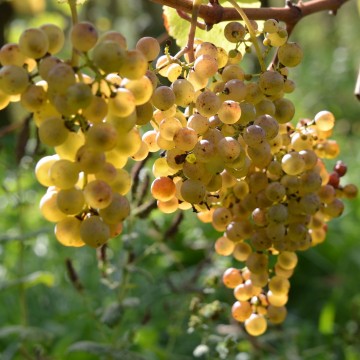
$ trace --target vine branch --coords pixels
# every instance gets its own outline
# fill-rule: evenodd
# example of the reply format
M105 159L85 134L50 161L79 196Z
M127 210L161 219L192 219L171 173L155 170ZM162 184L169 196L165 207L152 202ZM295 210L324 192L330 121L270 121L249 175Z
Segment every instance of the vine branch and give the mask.
M304 17L317 12L328 11L335 14L342 5L349 0L311 0L306 2L299 1L297 4L288 5L284 7L252 8L244 8L244 11L247 17L251 20L264 20L272 18L285 22L289 27L294 27L296 23ZM200 5L198 13L198 17L202 18L207 25L210 26L223 21L241 20L241 17L235 8L223 7L216 2L211 2L207 5ZM183 12L191 14L193 10L193 0L149 0L153 2L171 7Z

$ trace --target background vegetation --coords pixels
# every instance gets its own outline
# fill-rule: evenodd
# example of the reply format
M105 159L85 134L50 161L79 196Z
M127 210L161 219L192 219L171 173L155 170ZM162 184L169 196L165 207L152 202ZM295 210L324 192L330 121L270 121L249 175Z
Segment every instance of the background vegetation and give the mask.
M360 249L359 234L360 204L359 199L347 203L344 215L330 224L326 242L300 255L300 263L292 280L287 321L280 327L272 327L266 334L255 340L250 338L230 320L229 310L233 294L223 288L219 279L232 260L213 255L213 244L218 234L208 226L202 224L190 213L166 216L155 210L146 219L130 218L121 237L111 241L105 252L101 253L87 247L78 249L61 247L53 237L53 226L40 217L38 203L45 189L38 185L33 174L34 164L48 149L38 147L33 126L25 121L26 115L14 104L9 111L2 111L0 115L0 289L0 359L142 359L149 360L166 359L183 360L198 357L202 359L234 359L239 360L262 359L318 360L338 359L355 360L360 357L360 290L358 276L360 272ZM304 48L304 63L292 72L298 88L291 97L297 108L296 117L311 117L323 108L332 111L338 119L333 136L342 146L342 157L349 169L344 182L358 183L360 163L359 140L359 102L353 94L360 57L360 23L355 1L348 1L334 17L324 13L309 16L299 23L292 36ZM81 11L81 18L91 20L103 31L111 28L124 32L131 47L141 35L163 36L164 31L161 19L161 7L146 0L119 1L89 0ZM20 32L26 27L52 21L66 28L69 24L67 7L48 0L44 8L41 1L34 2L39 9L22 8L31 1L0 2L2 10L6 9L6 17L3 22L5 41L16 41Z

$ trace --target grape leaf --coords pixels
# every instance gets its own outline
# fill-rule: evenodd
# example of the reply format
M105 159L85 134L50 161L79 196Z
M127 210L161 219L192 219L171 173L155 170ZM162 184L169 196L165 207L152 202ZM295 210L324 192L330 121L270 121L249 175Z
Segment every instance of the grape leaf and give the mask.
M163 14L165 26L167 28L169 35L173 37L176 41L177 45L181 48L185 47L187 43L190 26L190 22L185 20L180 17L175 9L163 5ZM225 26L229 22L223 22L214 25L210 31L208 31L197 28L195 38L201 39L203 41L207 41L211 42L217 46L223 48L227 51L235 48L235 44L229 42L225 39L223 35ZM242 3L242 7L260 7L260 2L256 1L249 4L251 5ZM223 0L221 4L225 7L231 7L231 4L227 1Z

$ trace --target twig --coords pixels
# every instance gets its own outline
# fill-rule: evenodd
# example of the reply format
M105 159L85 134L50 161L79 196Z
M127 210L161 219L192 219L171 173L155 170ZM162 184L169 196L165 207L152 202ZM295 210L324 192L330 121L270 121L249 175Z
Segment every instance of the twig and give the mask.
M354 93L358 100L360 101L360 67L359 69L357 79L355 87Z
M317 12L325 11L329 11L334 14L348 0L312 0L303 3L299 1L296 6L259 8L245 8L244 11L247 16L250 20L264 20L272 18L282 21L289 25L295 24L304 17ZM224 21L241 20L241 17L235 8L224 8L216 4L216 2L208 5L201 5L198 13L198 17L203 19L206 24L211 25ZM191 14L193 9L193 0L148 0L156 3L168 6Z

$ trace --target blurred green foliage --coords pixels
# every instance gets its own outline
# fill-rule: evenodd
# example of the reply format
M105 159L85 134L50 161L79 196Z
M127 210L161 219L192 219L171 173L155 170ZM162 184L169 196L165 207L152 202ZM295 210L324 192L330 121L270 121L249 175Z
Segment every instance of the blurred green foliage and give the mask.
M112 241L103 253L87 248L74 249L63 247L55 241L52 225L42 220L37 206L44 190L36 181L33 172L34 164L47 149L37 147L34 139L26 143L25 154L17 164L14 151L20 130L2 134L0 141L0 207L2 215L0 225L0 356L1 360L20 359L101 359L144 360L222 359L321 360L336 359L355 360L360 357L360 288L358 278L360 271L360 249L359 234L360 204L359 199L346 203L345 215L330 224L326 242L300 255L300 262L292 281L287 321L280 327L273 327L262 337L253 339L231 322L229 314L233 294L222 287L220 279L223 270L232 264L232 260L213 255L213 244L218 234L208 226L200 223L189 211L181 222L180 215L166 216L154 210L146 219L129 219L121 237ZM355 2L350 0L334 17L324 13L309 16L299 23L291 37L302 45L305 55L304 63L291 74L298 87L291 97L296 105L298 117L311 117L320 110L329 109L338 119L334 134L342 149L341 158L347 163L349 170L343 181L358 183L360 163L358 148L360 106L353 94L360 55L360 23ZM126 34L131 47L142 35L164 36L161 18L161 7L146 0L118 1L96 0L85 3L80 16L94 22L103 31L113 28ZM47 12L36 14L15 14L6 31L7 40L14 40L25 26L38 24L43 21L54 21L65 28L69 26L67 7L48 0ZM12 122L20 128L24 114L14 105L11 112Z

